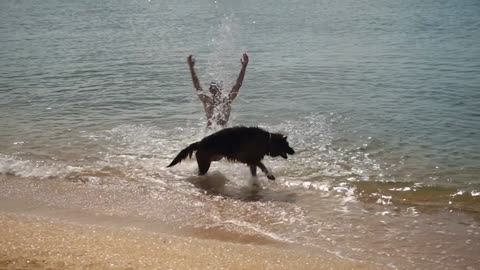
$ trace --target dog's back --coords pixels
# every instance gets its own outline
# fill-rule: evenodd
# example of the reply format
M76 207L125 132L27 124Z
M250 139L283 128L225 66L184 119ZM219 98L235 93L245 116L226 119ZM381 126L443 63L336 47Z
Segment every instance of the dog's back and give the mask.
M236 127L225 129L206 137L199 142L199 150L206 151L216 155L220 155L229 159L239 161L245 163L249 163L261 160L268 151L268 145L270 133L258 127L247 127L239 126L241 127Z

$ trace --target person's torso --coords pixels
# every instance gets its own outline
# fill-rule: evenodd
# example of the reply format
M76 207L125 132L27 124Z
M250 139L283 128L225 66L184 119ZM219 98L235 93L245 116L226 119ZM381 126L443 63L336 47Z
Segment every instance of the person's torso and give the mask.
M231 110L231 103L228 98L229 97L225 97L218 100L213 99L211 102L205 104L205 109L209 126L212 124L216 124L218 125L225 126L228 122Z

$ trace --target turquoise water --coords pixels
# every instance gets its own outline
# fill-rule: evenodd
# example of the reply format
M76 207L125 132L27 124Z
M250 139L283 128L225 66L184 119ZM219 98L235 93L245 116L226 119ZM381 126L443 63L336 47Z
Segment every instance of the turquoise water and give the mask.
M168 179L180 179L195 173L195 163L170 171L163 169L180 148L206 135L203 109L193 90L186 62L188 54L195 54L200 79L205 87L212 79L220 79L232 85L240 69L240 57L244 51L251 57L239 98L233 104L231 125L259 125L269 130L287 133L298 154L288 161L267 160L280 182L271 188L295 193L298 206L315 217L307 220L306 233L312 233L316 219L330 212L314 213L319 201L327 200L335 208L337 195L363 203L370 207L392 207L405 214L405 223L412 212L426 215L440 213L442 221L455 223L460 214L463 222L477 228L480 209L480 38L480 2L473 0L449 1L401 1L385 0L363 1L195 1L36 1L21 0L0 2L0 169L3 175L44 179L58 178L76 182L98 183L118 180L169 185ZM220 164L218 169L232 182L241 183L246 174L243 167ZM310 236L290 236L286 238L305 244L320 244ZM234 190L222 195L236 199L244 195ZM267 192L259 199L268 201L273 195ZM444 266L470 266L466 258L463 265L452 263ZM266 231L276 231L262 223ZM420 264L402 265L414 268Z

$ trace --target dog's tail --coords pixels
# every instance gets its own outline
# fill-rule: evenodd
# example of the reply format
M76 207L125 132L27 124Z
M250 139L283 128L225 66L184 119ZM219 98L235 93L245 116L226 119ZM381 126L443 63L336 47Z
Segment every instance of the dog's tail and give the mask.
M190 159L194 151L196 151L198 148L199 142L194 142L196 143L193 143L186 148L181 151L180 152L175 158L167 167L171 167L179 163L183 160L187 158L187 155Z

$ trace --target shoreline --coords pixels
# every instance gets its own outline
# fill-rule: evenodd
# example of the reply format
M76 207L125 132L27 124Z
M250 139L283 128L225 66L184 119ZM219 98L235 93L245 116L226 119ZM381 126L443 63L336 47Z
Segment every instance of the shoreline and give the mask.
M375 269L370 265L339 258L333 255L303 248L296 248L287 245L281 246L237 243L197 237L172 235L167 233L151 232L132 227L126 228L88 224L83 224L48 218L0 212L0 269L163 269Z

